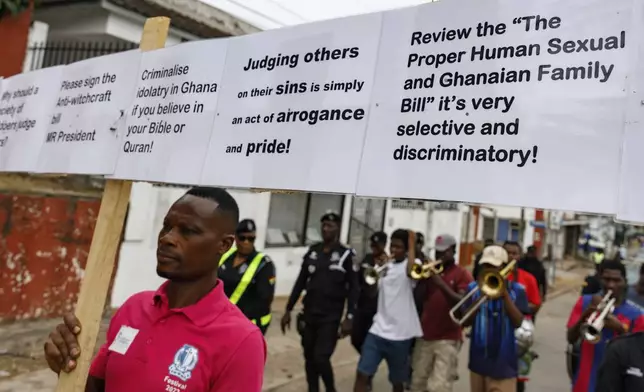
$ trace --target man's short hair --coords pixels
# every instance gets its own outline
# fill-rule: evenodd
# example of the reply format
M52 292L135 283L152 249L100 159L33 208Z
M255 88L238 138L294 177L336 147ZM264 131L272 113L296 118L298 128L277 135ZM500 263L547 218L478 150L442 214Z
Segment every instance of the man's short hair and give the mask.
M624 264L618 260L604 260L600 265L599 271L602 272L608 269L611 270L619 270L622 277L626 278L626 270Z
M408 250L409 235L409 231L404 229L396 229L391 235L391 240L397 239L403 242L404 248Z
M536 246L532 245L530 246L528 246L526 251L529 253L536 253L537 249Z
M239 207L232 195L223 188L209 187L193 187L186 192L186 195L189 195L213 201L218 204L216 210L231 219L234 223L233 230L238 225L239 219Z
M520 244L516 241L505 241L503 245L504 247L507 246L517 246L521 251L521 247Z

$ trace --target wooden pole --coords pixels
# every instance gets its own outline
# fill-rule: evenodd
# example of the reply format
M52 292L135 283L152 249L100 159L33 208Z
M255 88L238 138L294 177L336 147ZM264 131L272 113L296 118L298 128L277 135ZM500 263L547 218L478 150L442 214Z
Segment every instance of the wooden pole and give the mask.
M116 255L118 250L131 190L132 182L119 180L107 180L103 194L100 209L93 236L84 276L75 313L83 327L79 337L81 355L77 362L76 369L70 373L61 372L55 392L84 392L103 312ZM140 51L146 51L163 48L169 31L170 19L165 17L155 17L146 20L140 44Z

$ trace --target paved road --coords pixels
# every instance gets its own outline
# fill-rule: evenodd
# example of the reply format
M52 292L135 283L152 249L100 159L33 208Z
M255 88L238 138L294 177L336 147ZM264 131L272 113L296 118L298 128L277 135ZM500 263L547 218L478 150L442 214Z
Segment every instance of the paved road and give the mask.
M545 304L539 316L536 332L535 350L539 353L540 357L533 365L530 382L527 387L528 392L570 392L569 380L565 368L565 326L569 313L577 298L576 293L570 293L561 296ZM352 391L356 363L352 362L343 366L336 366L337 387L340 392L347 392ZM458 381L454 392L469 392L469 380L467 370L467 348L465 344L460 354L459 373L462 379ZM387 380L387 369L382 365L374 383L374 392L390 392L391 388ZM272 389L271 392L302 392L307 390L305 380L300 378L293 381L287 385Z

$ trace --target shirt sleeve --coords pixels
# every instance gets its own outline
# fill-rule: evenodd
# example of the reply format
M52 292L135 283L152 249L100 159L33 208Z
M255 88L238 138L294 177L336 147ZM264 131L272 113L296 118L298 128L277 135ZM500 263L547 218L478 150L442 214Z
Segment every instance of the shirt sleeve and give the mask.
M574 306L569 316L569 318L567 324L567 328L570 328L578 322L583 312L583 296L578 299L578 300Z
M274 264L267 256L264 261L265 263L258 272L256 278L255 278L258 296L258 303L261 313L260 317L271 314L271 303L272 305L275 289L275 285L276 273Z
M309 267L307 262L310 251L305 254L303 259L300 271L293 288L286 307L286 312L291 312L299 299L301 294L306 287L306 285L308 274L307 268Z
M528 302L536 306L540 306L542 301L541 300L541 296L538 284L536 280L532 274L526 273L526 286L525 288Z
M96 378L104 380L106 377L106 369L110 346L113 342L118 333L119 328L122 324L122 311L127 304L123 304L115 313L110 321L106 336L106 341L100 348L90 366L89 375Z
M347 249L348 252L350 252L346 259L345 259L343 267L346 271L346 275L347 283L349 290L347 302L347 314L353 315L357 305L358 299L360 292L360 286L359 282L358 273L354 267L353 258L355 255L353 249Z
M240 345L230 359L219 377L210 390L210 392L261 392L263 383L264 368L266 360L266 343L260 331L256 330L250 334Z
M462 269L462 271L457 282L456 283L456 287L455 287L457 292L463 292L467 293L468 291L469 285L473 282L473 278L469 271Z
M644 332L644 314L640 314L633 322L632 331L628 331L631 332Z
M529 312L528 301L527 294L525 290L521 285L517 285L515 291L516 293L515 304L520 311L525 314Z
M602 361L597 373L596 387L594 392L620 392L625 390L623 383L621 359L619 353L619 343L613 343L608 345Z

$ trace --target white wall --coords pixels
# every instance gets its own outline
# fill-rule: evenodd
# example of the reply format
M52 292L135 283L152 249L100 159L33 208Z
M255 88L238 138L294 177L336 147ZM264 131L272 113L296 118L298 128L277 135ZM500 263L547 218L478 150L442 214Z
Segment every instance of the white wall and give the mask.
M146 18L141 15L123 9L106 2L102 3L78 4L64 6L50 7L42 9L36 8L35 19L49 26L49 40L89 40L93 41L108 40L116 38L135 43L140 42L143 26ZM180 43L182 39L196 39L197 37L177 29L171 27L165 46L170 46Z

